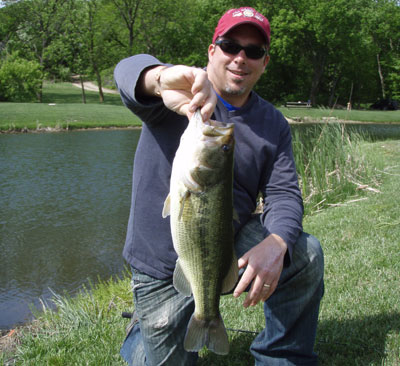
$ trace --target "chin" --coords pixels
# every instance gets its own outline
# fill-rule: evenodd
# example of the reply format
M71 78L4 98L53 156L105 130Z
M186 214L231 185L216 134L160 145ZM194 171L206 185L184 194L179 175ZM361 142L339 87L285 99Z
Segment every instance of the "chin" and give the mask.
M227 85L224 91L228 95L241 95L245 94L247 89L244 87L239 87L236 85L232 87L232 86Z

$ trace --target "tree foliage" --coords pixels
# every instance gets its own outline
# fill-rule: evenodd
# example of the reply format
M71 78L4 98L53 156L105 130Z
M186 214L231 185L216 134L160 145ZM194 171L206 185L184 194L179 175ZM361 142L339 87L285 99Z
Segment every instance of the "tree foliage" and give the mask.
M42 77L41 65L35 61L30 61L20 58L17 54L8 56L0 65L0 101L7 101L26 102L35 101L40 89Z
M192 65L202 67L207 64L207 50L219 17L229 8L242 6L244 2L236 0L20 0L5 0L0 11L0 59L16 51L24 60L37 62L43 71L43 77L64 80L74 74L97 80L101 92L103 75L109 74L120 59L136 53L150 53L167 63ZM265 98L276 103L291 100L311 100L314 105L344 105L349 101L353 104L370 103L379 98L400 98L400 3L396 0L275 0L248 0L246 4L255 8L267 16L271 24L271 61L257 86L257 91Z

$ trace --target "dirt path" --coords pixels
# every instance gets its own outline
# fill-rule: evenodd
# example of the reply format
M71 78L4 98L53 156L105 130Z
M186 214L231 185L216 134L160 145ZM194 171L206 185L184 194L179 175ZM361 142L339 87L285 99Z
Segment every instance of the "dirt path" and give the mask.
M85 90L98 92L98 86L93 83L89 81L85 81L87 82L84 82L84 86ZM102 88L103 92L103 93L114 94L119 94L117 90ZM81 86L80 82L74 82L73 85L79 88L81 88Z

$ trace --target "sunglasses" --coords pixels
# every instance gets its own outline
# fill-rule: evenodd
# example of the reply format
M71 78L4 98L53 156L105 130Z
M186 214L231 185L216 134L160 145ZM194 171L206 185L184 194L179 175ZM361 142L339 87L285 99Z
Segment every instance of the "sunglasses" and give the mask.
M260 47L253 45L247 46L243 46L231 40L219 39L215 41L215 45L219 46L222 51L232 55L237 55L243 49L246 55L250 59L259 59L266 55L268 51L264 47Z

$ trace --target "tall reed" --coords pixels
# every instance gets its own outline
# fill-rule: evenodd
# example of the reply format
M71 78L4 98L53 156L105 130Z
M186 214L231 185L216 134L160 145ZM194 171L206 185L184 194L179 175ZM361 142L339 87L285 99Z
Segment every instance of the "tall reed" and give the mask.
M336 123L327 123L308 126L301 131L293 129L293 145L294 155L305 207L305 215L322 209L327 206L339 203L359 195L362 189L373 189L376 184L376 170L367 161L361 152L360 145L364 139L362 133L351 132L346 129L345 125Z

